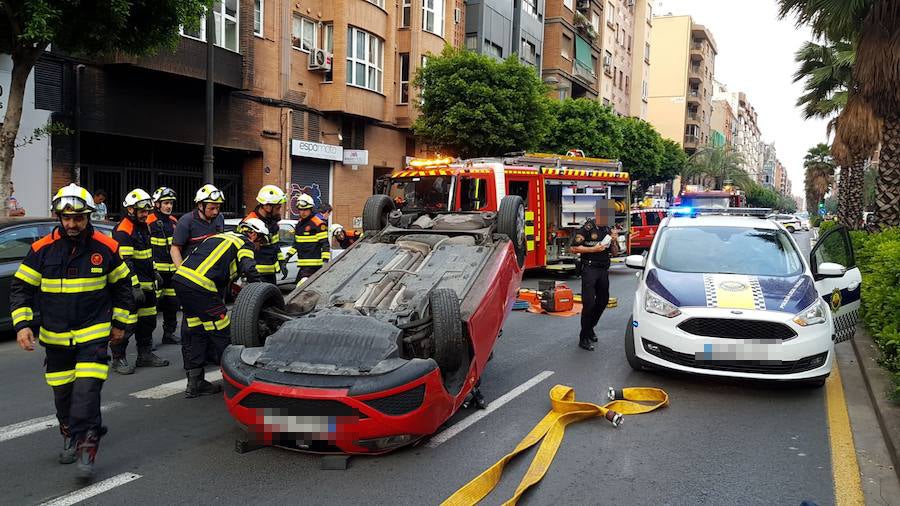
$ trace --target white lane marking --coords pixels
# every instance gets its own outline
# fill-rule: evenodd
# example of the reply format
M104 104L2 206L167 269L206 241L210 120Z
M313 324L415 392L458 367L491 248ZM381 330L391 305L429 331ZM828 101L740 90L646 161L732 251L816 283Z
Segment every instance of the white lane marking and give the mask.
M527 381L495 400L489 403L485 409L478 411L444 430L433 437L426 445L428 448L435 448L461 432L481 419L487 416L504 405L544 380L554 374L554 371L543 371Z
M0 442L6 441L58 426L58 421L55 415L40 417L9 425L0 428ZM111 402L101 406L101 412L106 412L124 405L119 402Z
M107 479L58 498L41 504L40 506L68 506L80 503L86 500L117 487L138 479L143 476L133 473L123 473Z
M130 396L141 399L163 399L184 392L187 385L187 379L182 379L167 383L154 387L129 394ZM221 370L216 370L206 372L206 380L211 382L221 380L222 376Z

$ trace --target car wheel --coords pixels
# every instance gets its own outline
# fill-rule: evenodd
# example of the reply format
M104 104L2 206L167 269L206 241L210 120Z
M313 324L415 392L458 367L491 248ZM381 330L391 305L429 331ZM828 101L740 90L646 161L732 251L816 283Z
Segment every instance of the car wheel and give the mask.
M432 291L429 297L429 301L432 318L432 337L434 344L434 359L445 374L452 372L458 369L467 346L466 338L463 331L458 298L454 290L446 288L439 288Z
M787 231L791 233L792 235L795 232L795 228L792 226L786 226Z
M631 315L628 320L625 335L625 352L628 363L631 368L636 371L645 371L650 369L646 362L638 358L636 354L634 341L633 322Z
M248 347L258 347L263 345L267 337L277 329L270 325L261 315L263 309L272 308L284 309L284 300L281 291L277 286L267 283L250 283L242 288L236 299L232 310L231 325L231 343Z
M497 232L506 235L512 241L519 267L524 265L527 248L525 229L525 207L523 199L519 196L515 195L509 195L504 197L501 201L497 215Z
M388 216L395 207L393 202L388 195L373 195L368 198L364 206L363 213L363 228L364 234L372 234L380 231L388 224Z

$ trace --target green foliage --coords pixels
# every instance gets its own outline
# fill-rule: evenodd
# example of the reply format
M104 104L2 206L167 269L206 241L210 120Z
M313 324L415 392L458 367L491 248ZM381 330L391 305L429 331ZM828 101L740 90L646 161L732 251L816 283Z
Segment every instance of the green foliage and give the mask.
M490 57L446 46L441 55L430 58L426 67L419 69L414 82L421 95L421 113L413 125L414 134L429 145L445 153L465 158L481 156L495 156L514 151L535 149L550 129L549 102L546 96L547 90L532 66L522 65L514 55L500 63Z
M822 220L820 216L816 213L810 213L810 226L814 228L819 227L822 222Z
M796 201L792 197L781 194L778 194L778 198L776 206L777 209L786 213L795 213L797 210Z
M726 146L707 146L699 149L690 157L683 175L687 177L702 176L715 179L717 189L723 188L726 181L745 189L751 188L754 184L752 179L743 168L744 160L741 154Z
M580 98L549 102L550 106L552 126L541 147L542 151L564 153L571 149L582 149L587 157L618 158L622 155L622 147L624 143L623 121L611 111L611 109L594 100ZM626 170L631 170L631 167L625 166Z
M620 118L624 141L619 158L625 169L630 173L632 180L639 180L643 183L645 179L656 177L660 172L665 152L662 138L650 124L639 118Z
M774 191L764 187L754 184L747 193L747 201L749 207L753 207L777 209L778 205L778 199L779 195Z
M839 224L835 221L829 220L823 220L818 224L819 234L820 237L824 235L827 231Z
M682 173L688 162L688 157L686 153L679 144L669 139L662 139L662 154L660 168L659 172L654 176L649 176L640 180L641 187L645 189L654 184L667 181Z
M15 147L20 148L34 143L47 136L66 136L74 134L74 130L70 129L64 124L60 122L51 122L42 127L35 128L30 136L16 143Z

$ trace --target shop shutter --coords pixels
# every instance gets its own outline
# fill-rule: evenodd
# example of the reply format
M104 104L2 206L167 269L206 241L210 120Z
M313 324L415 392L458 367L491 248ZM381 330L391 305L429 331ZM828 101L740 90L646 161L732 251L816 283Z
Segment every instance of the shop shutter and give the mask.
M302 157L293 157L292 162L290 196L288 214L295 219L298 215L296 200L302 192L312 196L317 206L324 202L329 202L331 162L326 160L321 160Z

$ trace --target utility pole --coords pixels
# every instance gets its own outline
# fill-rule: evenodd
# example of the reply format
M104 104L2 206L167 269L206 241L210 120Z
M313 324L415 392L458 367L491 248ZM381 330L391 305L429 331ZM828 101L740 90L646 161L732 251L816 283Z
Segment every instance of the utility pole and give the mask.
M214 55L216 34L215 33L215 24L214 13L208 8L206 16L207 64L206 87L206 110L205 139L203 161L203 184L210 183L214 183L214 176L213 172L214 162L213 145L214 129Z

